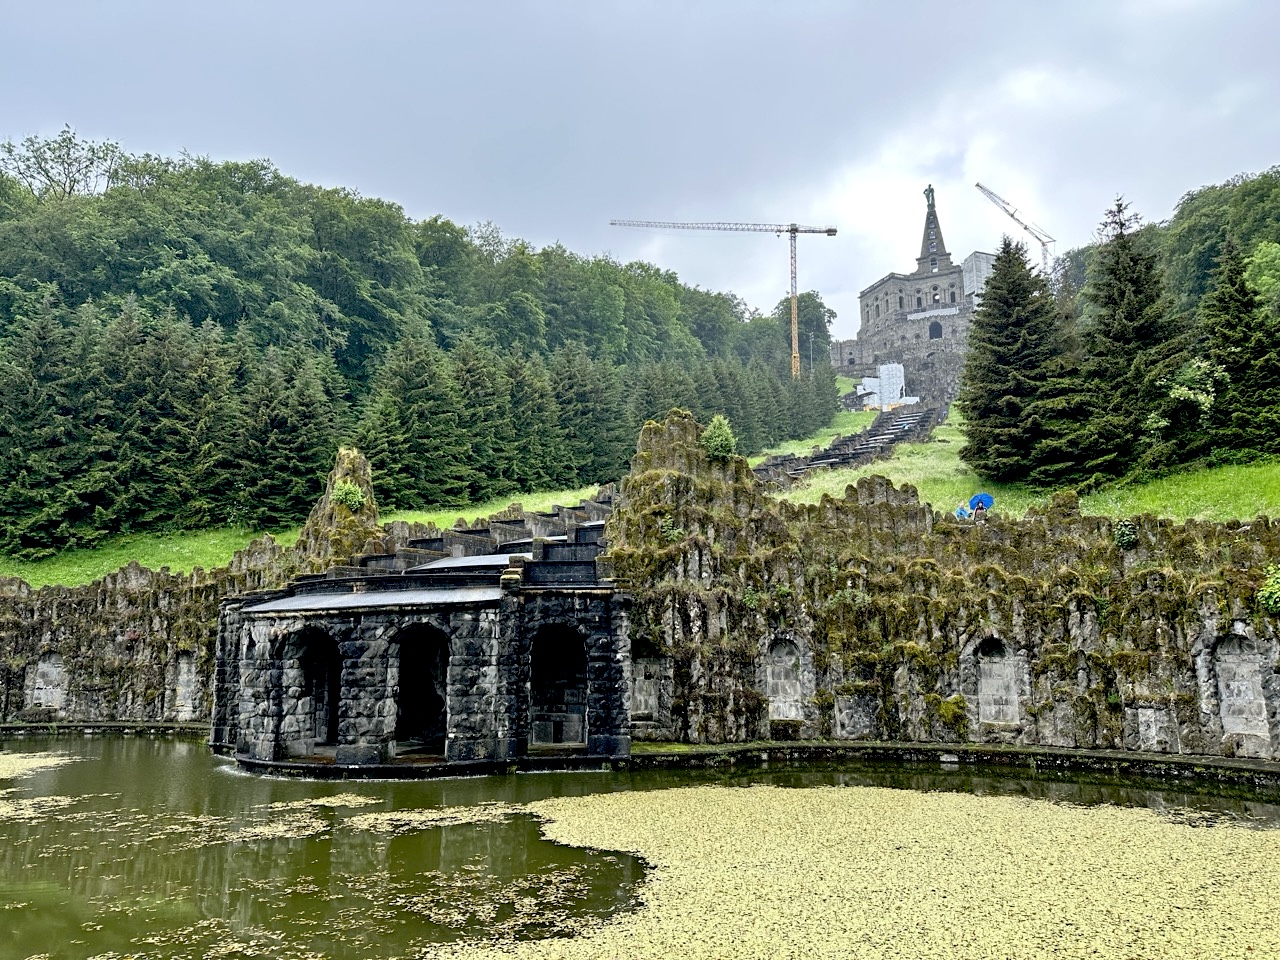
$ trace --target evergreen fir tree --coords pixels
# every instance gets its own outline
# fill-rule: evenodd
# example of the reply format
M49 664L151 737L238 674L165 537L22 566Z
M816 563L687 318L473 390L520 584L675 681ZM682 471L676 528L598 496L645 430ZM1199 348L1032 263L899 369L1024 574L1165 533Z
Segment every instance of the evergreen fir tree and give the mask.
M1121 477L1138 461L1149 438L1147 420L1159 397L1159 380L1178 364L1171 352L1173 330L1156 256L1134 233L1140 218L1128 213L1128 206L1120 198L1105 216L1100 233L1104 243L1097 249L1083 296L1088 308L1082 329L1085 354L1080 373L1092 396L1089 418L1070 441L1081 454L1080 475L1087 480Z
M505 364L505 373L511 385L510 404L518 438L512 449L511 478L519 489L526 492L553 488L563 475L568 458L558 404L548 368L542 358L536 354L524 356L518 354L508 358Z
M108 454L115 438L105 430L86 345L88 340L68 331L51 309L31 318L20 318L9 332L0 355L0 550L19 559L39 559L64 548L91 545L110 529L110 507L115 495ZM95 311L81 311L80 322L97 324Z
M1245 279L1246 262L1238 247L1230 237L1223 246L1212 287L1202 300L1198 315L1206 342L1207 361L1225 374L1226 383L1215 398L1209 418L1209 443L1220 459L1241 460L1262 454L1280 452L1280 324L1274 311L1263 308Z
M414 334L391 346L374 377L374 387L357 433L357 441L375 469L374 488L379 501L398 508L465 503L476 480L467 430L468 418L446 357L429 337Z
M1027 413L1041 396L1055 344L1054 307L1043 277L1032 271L1024 246L1005 236L994 262L992 274L986 283L980 307L973 316L969 332L969 345L961 378L958 404L965 419L966 444L959 454L980 476L1004 482L1025 480L1034 464L1034 449L1041 439L1036 420Z
M509 495L517 486L512 477L512 461L517 441L511 406L511 385L494 351L478 342L473 336L463 336L448 355L452 379L457 384L459 401L466 414L466 430L469 443L472 478L467 493L468 501L478 503Z
M245 410L238 445L242 459L236 482L237 504L235 520L262 529L299 521L305 517L322 491L324 479L331 467L337 444L336 411L324 385L325 376L318 358L307 353L282 354L272 348L253 371L245 392Z

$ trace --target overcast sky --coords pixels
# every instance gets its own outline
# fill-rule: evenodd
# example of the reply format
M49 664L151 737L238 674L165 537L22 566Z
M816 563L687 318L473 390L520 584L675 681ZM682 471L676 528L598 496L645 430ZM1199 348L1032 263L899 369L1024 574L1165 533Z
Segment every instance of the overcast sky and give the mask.
M463 225L488 220L538 246L559 242L578 252L652 261L692 285L737 293L767 312L788 290L787 240L767 234L652 232L609 227L610 218L784 222L838 226L838 237L800 237L799 288L817 290L839 315L832 334L850 337L857 326L857 293L887 272L913 270L925 205L922 189L933 183L946 244L957 260L1019 229L973 187L981 180L1058 239L1057 253L1088 242L1106 206L1122 193L1147 220L1166 220L1187 190L1279 164L1280 3L1275 0L1152 0L833 2L718 0L667 2L232 2L70 2L5 3L0 23L0 140L53 134L68 123L84 138L117 140L129 153L204 154L216 160L267 157L291 177L397 201L416 220L440 213Z

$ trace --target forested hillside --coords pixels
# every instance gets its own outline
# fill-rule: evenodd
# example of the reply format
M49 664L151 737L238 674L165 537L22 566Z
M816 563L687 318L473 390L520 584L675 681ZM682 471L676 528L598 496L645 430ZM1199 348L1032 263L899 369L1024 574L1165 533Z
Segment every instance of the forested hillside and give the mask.
M970 331L970 349L959 397L968 442L960 454L980 475L997 481L1088 488L1122 479L1142 479L1198 463L1241 463L1280 455L1280 166L1186 194L1169 222L1145 225L1121 199L1105 214L1096 245L1065 255L1053 279L1032 270L1023 247L1005 239Z
M508 239L492 223L465 228L438 216L414 222L394 203L296 181L265 161L232 162L130 155L114 144L84 142L67 128L59 137L0 144L0 551L29 559L121 531L231 524L271 527L306 515L339 442L355 443L371 458L380 503L402 507L474 501L549 486L577 486L617 479L625 470L641 422L674 406L730 416L744 452L813 431L832 417L837 390L826 357L831 313L812 292L801 297L802 339L812 331L818 364L796 382L789 375L789 311L785 303L763 316L732 295L686 286L670 271Z

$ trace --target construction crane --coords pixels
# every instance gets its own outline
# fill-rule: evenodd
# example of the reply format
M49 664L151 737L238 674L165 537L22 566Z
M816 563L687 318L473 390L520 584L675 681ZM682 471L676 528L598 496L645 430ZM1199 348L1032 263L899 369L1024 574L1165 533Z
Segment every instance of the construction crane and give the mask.
M617 226L647 228L739 232L766 232L778 235L785 233L790 236L790 296L791 318L791 368L793 378L800 378L800 367L796 265L796 237L801 233L835 236L838 230L832 226L813 227L793 224L778 224L719 222L670 222L627 220L611 220L610 225Z
M1054 243L1054 238L1041 228L1027 222L1018 216L1018 210L1003 198L979 182L975 184L978 190L999 207L1012 219L1040 243L1042 255L1042 271L1046 278L1049 274L1049 244Z

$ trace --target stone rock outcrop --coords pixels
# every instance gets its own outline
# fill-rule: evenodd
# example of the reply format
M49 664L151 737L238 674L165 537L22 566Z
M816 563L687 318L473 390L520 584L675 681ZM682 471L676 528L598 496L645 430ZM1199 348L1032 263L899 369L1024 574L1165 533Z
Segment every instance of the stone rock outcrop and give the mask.
M370 465L365 457L353 448L340 448L337 453L335 465L328 477L324 493L309 515L292 550L298 573L319 573L336 564L345 564L355 555L362 553L366 544L383 536L371 481Z
M1110 518L1082 516L1072 494L1022 520L962 522L920 503L914 490L874 477L816 505L792 505L767 496L742 461L712 463L698 443L701 428L686 414L647 425L607 533L610 562L632 596L632 668L650 709L634 735L703 742L800 737L988 742L1280 758L1280 638L1276 620L1254 602L1266 566L1280 559L1280 523L1261 517L1247 523L1173 523L1145 515L1130 521L1136 542L1122 550Z

